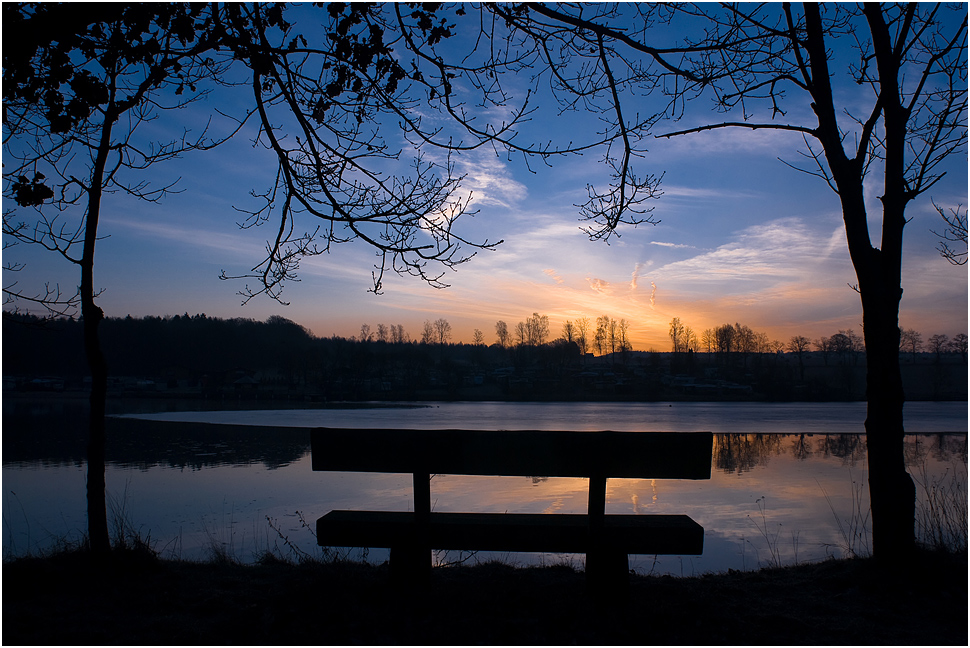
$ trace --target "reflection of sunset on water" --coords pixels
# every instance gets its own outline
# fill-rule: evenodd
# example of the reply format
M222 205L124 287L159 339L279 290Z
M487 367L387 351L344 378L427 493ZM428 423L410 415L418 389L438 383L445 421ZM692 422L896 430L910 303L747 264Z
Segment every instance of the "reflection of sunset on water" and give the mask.
M782 563L814 560L842 553L839 525L867 506L866 438L858 434L822 434L817 432L861 430L865 404L641 403L441 403L439 407L392 409L191 412L153 417L159 420L113 419L117 452L108 467L108 493L124 499L127 514L149 531L163 553L177 547L181 558L206 558L214 545L232 547L240 561L252 561L263 551L286 548L268 521L311 556L321 551L300 517L311 523L331 510L414 511L412 480L409 474L313 472L310 467L307 427L318 425L372 427L407 424L415 428L450 429L457 420L470 429L603 429L605 420L616 430L713 430L710 480L610 479L606 485L607 514L687 514L706 529L702 556L630 556L629 565L641 572L687 574L757 567L769 557L765 533L769 533ZM73 460L71 439L41 448L24 443L4 452L4 507L25 513L5 519L4 552L40 550L50 538L66 537L84 526L84 466ZM586 513L588 505L588 479L538 475L518 477L473 477L439 474L430 481L434 511L565 514ZM905 454L917 482L956 476L966 502L967 445L965 403L907 403L908 428L933 434L907 436ZM584 556L513 554L490 555L482 552L474 560L501 559L524 565L563 560L581 567ZM174 424L163 419L197 417L224 425ZM387 549L374 548L365 553L370 562L386 560ZM67 428L53 416L43 434ZM804 434L752 433L802 429Z

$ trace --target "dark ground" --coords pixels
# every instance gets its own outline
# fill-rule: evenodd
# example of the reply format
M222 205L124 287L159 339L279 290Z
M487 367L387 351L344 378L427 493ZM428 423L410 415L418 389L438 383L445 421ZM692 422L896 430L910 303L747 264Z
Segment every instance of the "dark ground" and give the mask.
M165 561L129 552L97 572L83 553L17 560L3 564L3 644L245 644L249 645L336 644L762 644L881 644L968 645L967 555L921 554L911 565L884 569L872 560L832 561L773 570L682 578L633 576L628 597L619 601L595 601L586 593L583 574L566 567L520 568L494 564L436 569L428 591L405 591L389 584L386 568L345 563L292 565L275 562L253 566Z

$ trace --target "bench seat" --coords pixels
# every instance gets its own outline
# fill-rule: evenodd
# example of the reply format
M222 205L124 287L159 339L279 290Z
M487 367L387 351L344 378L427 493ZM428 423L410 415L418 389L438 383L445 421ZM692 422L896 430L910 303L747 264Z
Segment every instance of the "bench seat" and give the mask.
M427 543L431 549L567 553L587 553L590 548L590 530L588 516L584 514L528 514L435 512L430 514ZM703 552L704 528L686 515L626 515L614 514L603 517L601 548L629 554L672 554L699 555ZM389 512L334 510L317 520L317 543L327 546L352 547L392 547L415 543L419 527L412 512Z

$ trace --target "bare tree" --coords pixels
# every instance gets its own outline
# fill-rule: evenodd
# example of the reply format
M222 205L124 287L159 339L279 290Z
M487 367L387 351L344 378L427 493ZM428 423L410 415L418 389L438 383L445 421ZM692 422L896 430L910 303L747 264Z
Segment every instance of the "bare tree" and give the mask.
M365 323L361 325L360 332L360 336L359 340L362 342L369 342L373 340L373 335L371 332L371 328L369 324Z
M921 350L923 342L922 338L922 334L914 329L900 329L900 335L899 350L911 353L913 362L915 363L917 353Z
M574 342L576 334L575 327L571 320L566 320L562 327L562 339L569 343Z
M525 330L525 344L532 346L542 346L546 341L549 334L549 319L547 315L540 315L536 312L524 322Z
M621 318L618 322L618 337L620 349L624 354L628 351L632 350L632 346L629 339L629 333L630 323L625 318Z
M712 353L716 349L717 343L717 338L716 329L705 329L702 334L701 341L705 348L708 354Z
M4 209L5 303L44 309L52 315L80 313L84 323L84 345L92 378L88 453L89 542L96 555L106 555L109 547L104 499L104 412L108 369L101 351L94 261L103 215L113 192L152 202L161 200L174 187L150 185L139 173L188 152L208 149L233 136L255 115L261 123L256 142L275 152L279 164L268 189L253 194L255 205L245 208L244 228L277 219L265 260L242 275L259 279L259 287L241 291L247 299L262 292L280 301L284 282L295 278L301 258L325 252L334 244L358 240L374 247L380 255L373 274L374 292L380 291L386 269L417 276L438 287L445 272L471 258L466 248L492 248L492 242L473 243L461 237L454 225L467 210L467 198L455 196L460 182L449 159L432 163L415 153L410 173L390 175L384 169L402 153L388 145L379 128L388 115L415 106L405 95L421 74L404 70L383 38L383 23L367 5L331 5L320 12L330 28L313 46L285 19L282 5L200 4L115 4L93 5L10 3L3 6L4 29L17 35L17 47L4 48L4 195L21 209ZM210 109L231 121L218 137L210 137L207 111L183 111L183 120L199 115L200 121L157 141L146 126L164 111L184 108L234 85L242 66L250 77L238 87L252 93L249 105L233 115L234 97ZM56 284L30 289L9 277L24 266L10 258L12 244L38 245L76 265L80 276L77 292L63 290ZM416 29L421 29L423 10L417 8Z
M473 344L478 346L484 345L484 335L480 329L475 328L473 332Z
M683 341L684 327L679 318L675 317L671 320L669 327L669 336L672 342L672 352L677 353L683 351Z
M725 357L736 350L735 345L736 332L734 327L729 324L720 325L716 330L716 346L718 353Z
M594 337L594 347L599 355L603 355L608 348L608 331L610 318L604 315L597 318L596 321L596 327Z
M496 322L495 328L496 330L497 342L501 347L506 348L510 346L511 338L507 324L502 320Z
M444 345L451 339L452 333L452 328L449 322L443 318L439 318L433 323L434 331L434 340L440 345Z
M941 240L937 249L942 257L946 259L953 265L965 265L967 261L967 245L968 241L967 228L967 209L961 205L954 209L950 209L949 215L939 206L934 203L934 206L944 223L945 227L942 233L933 231ZM955 249L950 246L951 243L962 243L963 250Z
M529 344L529 329L526 322L520 322L515 325L514 331L515 339L517 346L521 347Z
M749 326L736 323L734 326L734 333L733 342L735 351L741 354L742 358L742 364L746 366L748 355L755 351L755 333Z
M98 231L107 199L115 191L150 203L161 200L173 186L153 186L144 179L144 171L189 152L211 148L234 133L211 139L204 117L195 134L188 131L157 142L145 126L164 111L181 109L205 99L214 84L223 84L231 58L218 50L220 43L211 26L219 20L216 8L203 5L35 5L10 3L3 6L4 29L17 35L17 46L4 49L3 119L4 195L22 209L4 209L3 231L6 241L43 247L76 265L81 279L76 294L48 284L42 291L29 291L15 281L4 285L5 302L43 308L53 315L80 312L84 325L84 347L91 376L87 481L88 541L95 556L106 557L109 547L105 501L105 405L108 371L98 334L104 313L98 306L94 269L96 242L104 235ZM7 273L23 267L5 260Z
M388 343L389 336L388 327L382 323L378 323L376 331L376 339L381 342Z
M576 342L579 347L581 355L585 357L589 350L589 338L590 322L588 317L581 317L576 322Z
M563 109L594 110L602 116L615 177L610 197L587 205L609 228L621 222L634 177L633 161L644 153L643 139L666 117L681 118L695 99L706 95L726 118L665 133L666 138L725 128L784 131L803 135L805 166L790 165L820 178L834 191L841 205L846 236L862 305L867 368L867 436L874 553L887 556L906 554L914 547L915 487L905 467L903 451L903 394L898 355L903 230L907 205L937 184L943 174L943 161L966 152L966 56L967 16L964 7L933 4L768 4L752 5L588 5L488 5L487 10L500 17L520 47L504 49L502 61L529 65L548 75ZM876 173L882 176L881 237L871 236L864 181ZM842 93L832 83L847 78L854 80L861 94ZM835 39L854 48L850 54L836 53L831 46ZM643 94L659 101L656 111L647 109Z
M829 338L823 336L813 341L812 343L818 351L822 354L823 362L827 367L828 364L828 355L830 351L830 347Z
M683 331L683 345L685 351L696 351L698 344L697 336L691 327L685 325Z
M619 341L618 328L616 320L610 316L607 320L607 343L610 353L615 356L618 349ZM615 361L615 357L611 359Z
M965 363L967 362L968 352L968 338L967 334L961 333L954 336L950 343L950 348L953 352L961 354L962 357Z
M426 345L434 343L435 339L435 330L433 324L429 320L425 320L422 330L421 339L421 344L426 344Z
M942 355L947 352L950 346L950 341L948 336L944 334L935 334L929 338L927 345L928 349L934 353L936 357L936 361L940 362Z
M915 488L903 461L903 392L898 360L902 243L906 205L940 181L940 163L966 149L966 12L937 5L882 5L871 3L858 6L805 4L798 10L792 4L685 9L708 22L703 38L686 44L699 50L685 55L692 64L677 63L677 77L713 87L721 108L740 108L744 118L685 129L671 135L728 127L780 129L803 134L810 166L803 169L827 182L841 202L850 256L857 274L863 312L867 365L868 413L866 423L869 459L874 551L878 556L908 553L914 544ZM864 178L876 169L883 177L881 249L873 246L864 194ZM840 109L832 81L844 60L846 74L872 93L868 109ZM790 97L803 102L815 118L805 123L785 122ZM834 38L851 38L856 45L855 60L834 58L829 45ZM748 113L761 100L768 103L777 121L749 122Z
M402 344L408 342L409 340L408 336L402 324L391 325L390 329L391 333L391 342L398 344Z
M804 355L809 349L810 342L808 338L798 335L791 337L786 347L787 351L796 355L799 362L800 380L804 382Z

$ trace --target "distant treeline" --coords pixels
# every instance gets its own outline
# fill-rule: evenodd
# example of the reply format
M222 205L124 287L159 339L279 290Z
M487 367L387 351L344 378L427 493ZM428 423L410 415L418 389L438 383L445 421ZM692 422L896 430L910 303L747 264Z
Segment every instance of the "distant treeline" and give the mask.
M439 399L492 400L862 400L865 392L865 354L852 332L839 332L812 351L805 337L786 345L745 344L743 340L762 338L739 324L718 328L721 342L708 353L698 352L676 318L670 329L676 352L633 351L626 341L625 327L616 326L618 344L611 344L610 319L601 317L606 343L596 344L596 327L589 326L594 349L606 351L596 357L564 327L563 335L548 342L548 319L537 314L525 321L518 332L490 345L449 343L450 327L444 319L428 324L419 341L411 341L401 326L380 327L374 337L364 325L361 338L315 338L306 328L278 315L264 321L197 316L106 318L100 328L113 393L182 397L327 400L416 400ZM83 390L87 369L83 351L81 322L70 319L41 319L30 315L3 313L3 368L5 392ZM908 399L963 399L967 398L966 347L961 352L949 348L923 355L906 349L902 361Z

